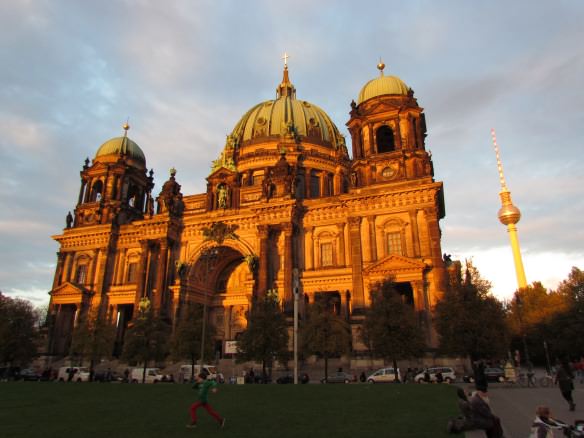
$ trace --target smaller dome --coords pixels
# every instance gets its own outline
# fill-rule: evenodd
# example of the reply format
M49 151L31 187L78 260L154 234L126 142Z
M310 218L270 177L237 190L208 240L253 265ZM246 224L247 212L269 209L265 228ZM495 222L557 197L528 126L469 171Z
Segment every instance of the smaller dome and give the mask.
M124 155L140 163L145 166L146 162L145 155L139 146L133 141L126 136L123 136L110 139L101 145L96 153L95 158L102 157L109 155Z
M386 65L381 62L377 65L380 72L380 76L366 83L362 88L359 94L357 103L359 104L371 98L383 95L399 95L408 96L410 89L398 76L384 76L383 71Z

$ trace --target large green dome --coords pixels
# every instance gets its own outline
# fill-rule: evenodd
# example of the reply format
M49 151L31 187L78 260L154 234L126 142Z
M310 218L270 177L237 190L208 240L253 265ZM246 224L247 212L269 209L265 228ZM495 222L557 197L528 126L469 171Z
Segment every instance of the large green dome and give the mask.
M357 105L371 98L383 95L400 95L407 96L411 90L398 76L384 76L383 71L385 64L381 63L377 66L380 71L380 76L366 83L362 88L359 94Z
M288 134L292 134L302 139L312 139L319 143L332 147L336 149L345 144L343 138L338 129L323 109L306 101L296 99L295 90L288 78L287 67L284 72L284 78L277 90L277 98L259 103L246 112L235 126L231 134L232 138L236 139L239 144L243 144L249 141L267 140Z
M119 156L123 155L129 159L135 161L145 167L146 163L145 155L139 146L132 140L126 136L116 137L109 140L102 144L96 152L95 159L108 156Z

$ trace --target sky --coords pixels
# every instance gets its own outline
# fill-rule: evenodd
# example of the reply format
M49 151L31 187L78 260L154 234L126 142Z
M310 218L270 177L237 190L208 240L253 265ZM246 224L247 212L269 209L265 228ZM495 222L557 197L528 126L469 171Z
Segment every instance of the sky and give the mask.
M288 67L299 98L324 108L351 144L347 129L351 100L356 100L362 85L378 75L376 65L382 57L388 74L398 76L414 90L419 103L425 110L428 132L426 148L432 151L436 180L443 181L447 215L441 222L443 252L461 260L471 259L484 278L491 280L496 297L510 299L517 286L507 230L497 219L500 186L490 130L495 127L509 191L522 216L518 228L527 280L553 288L568 275L573 265L584 269L584 167L581 163L584 153L584 1L365 1L289 0L269 1L173 0L125 0L90 2L55 0L16 0L0 2L0 231L0 290L6 295L31 300L36 306L48 303L59 245L49 236L62 233L67 212L75 209L83 161L94 156L101 143L123 134L122 125L129 116L131 138L139 144L155 173L156 195L174 165L183 194L203 193L212 160L218 157L228 135L242 115L258 102L275 98L275 88L282 79L282 53L289 53Z

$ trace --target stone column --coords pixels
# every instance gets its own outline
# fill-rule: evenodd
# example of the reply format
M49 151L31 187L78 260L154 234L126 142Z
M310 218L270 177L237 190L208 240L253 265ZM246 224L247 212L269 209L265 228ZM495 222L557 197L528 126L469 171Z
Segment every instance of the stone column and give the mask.
M163 297L166 291L166 276L168 253L168 238L160 238L159 241L159 259L158 268L156 274L156 294L153 298L153 306L156 312L161 311L161 308L164 303Z
M368 155L371 155L377 152L377 151L373 129L373 127L371 123L368 124L369 136L369 142ZM367 180L369 181L369 176L367 176Z
M86 187L86 183L82 177L81 181L81 185L78 200L78 204L80 204L83 202L83 198L84 188Z
M311 198L311 177L312 169L310 168L305 167L305 199L307 199Z
M282 230L284 234L284 287L283 289L284 307L286 311L292 311L293 299L292 271L294 266L293 259L292 239L293 235L293 225L290 223L286 223L282 225Z
M125 282L124 273L124 268L126 257L127 251L126 247L119 252L118 260L118 264L116 272L116 284L120 285L124 283Z
M145 294L146 279L147 269L147 265L149 250L149 240L141 240L140 242L141 248L141 252L137 272L137 280L136 289L135 304L134 315L138 310L138 306L141 299Z
M74 255L76 255L72 252L67 252L66 255L65 267L63 277L62 283L65 282L71 282L73 264L74 262Z
M224 339L225 341L230 340L232 340L231 328L231 324L232 310L233 306L229 305L231 306L228 306L224 307Z
M52 289L54 289L61 284L66 256L66 254L60 251L56 253L57 255L57 264Z
M417 210L414 209L409 211L412 238L413 246L413 257L420 257L420 247L419 232L417 218Z
M339 242L337 256L337 264L344 267L345 265L345 240L344 236L345 230L345 224L343 223L339 223L341 224L337 224L338 234L338 240Z
M340 304L341 308L340 311L340 315L343 319L347 319L348 317L347 298L346 293L344 290L340 290L342 291L339 291L340 299Z
M98 268L98 264L100 253L100 249L97 249L93 251L93 255L91 263L89 268L89 272L87 274L87 285L91 287L95 285L96 283L96 279Z
M361 221L361 217L348 217L349 227L352 267L353 293L354 311L362 311L365 305L362 272L362 254L360 230Z
M376 216L372 215L367 216L368 226L368 231L370 238L370 260L373 262L377 260L377 246L376 231L375 222Z
M343 189L343 175L340 169L336 169L333 181L333 193L330 195L338 195L342 193Z
M313 235L314 227L306 227L305 230L305 240L304 238L305 246L305 270L312 270L314 267L313 256L314 252L314 248Z
M269 251L269 231L270 233L269 225L257 225L258 235L260 242L259 267L258 272L258 288L257 293L259 297L263 297L265 295L267 288L268 273Z
M324 197L326 193L326 188L328 176L326 172L325 171L321 171L320 173L319 171L319 177L320 197Z

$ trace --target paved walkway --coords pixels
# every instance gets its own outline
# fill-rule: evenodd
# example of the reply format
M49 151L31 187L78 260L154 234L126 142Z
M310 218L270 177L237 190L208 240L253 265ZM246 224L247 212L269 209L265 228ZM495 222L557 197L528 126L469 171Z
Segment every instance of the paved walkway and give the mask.
M501 418L506 438L527 438L530 432L530 428L535 415L536 406L545 405L550 407L553 416L572 425L576 419L584 419L584 386L577 384L573 396L576 406L575 412L569 412L568 404L562 397L558 387L544 388L522 388L506 387L501 385L489 384L489 395L492 411ZM466 434L467 437L474 437L479 435Z

